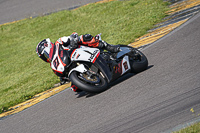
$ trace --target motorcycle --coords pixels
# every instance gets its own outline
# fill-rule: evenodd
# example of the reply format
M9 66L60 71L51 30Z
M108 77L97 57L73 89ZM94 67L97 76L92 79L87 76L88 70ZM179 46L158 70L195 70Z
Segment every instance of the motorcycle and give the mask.
M71 62L68 66L69 70L68 75L73 85L80 89L81 90L92 93L99 93L104 91L108 88L108 84L125 74L130 72L131 73L138 73L147 69L148 65L148 61L145 55L139 50L135 48L128 46L124 45L120 45L120 52L116 53L114 53L103 51L97 48L93 48L84 46L79 46L81 47L77 48L70 53L70 58ZM101 39L101 34L98 34L100 41Z

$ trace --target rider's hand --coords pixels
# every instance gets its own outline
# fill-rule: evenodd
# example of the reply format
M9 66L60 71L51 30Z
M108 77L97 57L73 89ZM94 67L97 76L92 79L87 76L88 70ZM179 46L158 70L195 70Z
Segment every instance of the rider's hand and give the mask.
M75 38L79 37L78 36L78 33L74 32L70 35L70 37Z
M77 48L78 46L77 39L75 38L70 38L70 47L73 48Z

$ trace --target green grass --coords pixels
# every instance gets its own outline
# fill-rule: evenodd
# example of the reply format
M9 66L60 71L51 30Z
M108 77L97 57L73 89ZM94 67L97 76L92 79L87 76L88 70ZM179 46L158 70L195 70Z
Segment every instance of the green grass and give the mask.
M186 128L182 129L179 131L173 132L176 133L200 133L200 123L195 123L197 124L194 124Z
M58 78L52 71L49 65L38 58L35 52L35 49L38 42L46 38L50 38L53 43L60 37L69 35L73 32L76 32L80 34L84 34L89 33L93 35L100 33L102 33L102 39L112 44L127 44L135 41L133 40L144 34L163 18L166 16L165 11L169 10L167 3L160 0L125 0L123 1L114 1L106 3L91 4L72 11L62 11L46 16L42 16L32 19L28 19L12 24L0 26L0 113L7 110L12 106L29 99L36 94L51 88L54 84L59 82Z

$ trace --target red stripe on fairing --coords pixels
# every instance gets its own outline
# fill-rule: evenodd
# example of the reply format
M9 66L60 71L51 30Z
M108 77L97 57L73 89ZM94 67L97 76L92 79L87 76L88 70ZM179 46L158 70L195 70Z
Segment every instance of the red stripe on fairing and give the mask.
M69 50L68 47L67 49L63 49L65 50Z
M94 59L92 63L94 63L100 54L100 52L99 52Z
M51 47L49 56L50 60L52 60L54 48L54 44L52 43L51 42L52 47Z
M76 59L77 59L80 54L79 53L76 57Z
M74 49L70 57L71 59L72 57L72 56L74 53L76 49Z

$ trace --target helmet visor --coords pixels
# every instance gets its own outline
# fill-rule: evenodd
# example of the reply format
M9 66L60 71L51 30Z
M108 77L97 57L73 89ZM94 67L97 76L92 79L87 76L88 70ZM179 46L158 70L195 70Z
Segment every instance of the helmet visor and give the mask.
M43 55L46 57L47 61L51 61L51 60L49 56L50 52L50 48L49 47L45 47L43 51Z

